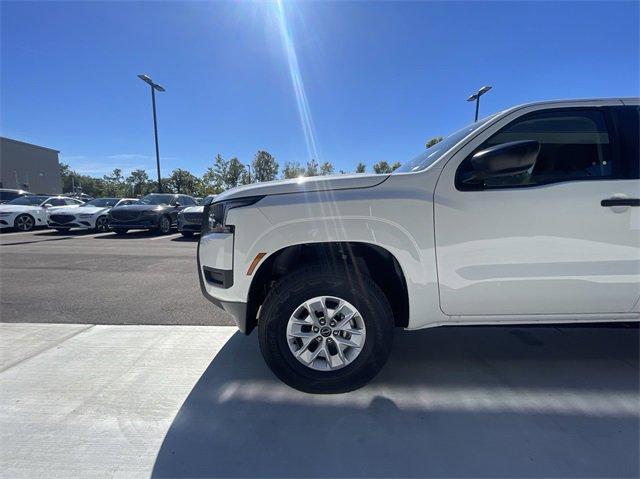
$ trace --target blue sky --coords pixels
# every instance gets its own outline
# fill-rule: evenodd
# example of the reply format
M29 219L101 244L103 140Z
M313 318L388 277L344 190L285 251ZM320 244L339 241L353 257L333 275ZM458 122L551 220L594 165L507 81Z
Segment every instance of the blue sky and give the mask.
M301 117L294 86L276 2L220 2L1 2L1 135L61 150L61 160L82 172L100 176L118 166L126 172L142 166L154 177L155 166L149 90L135 75L145 72L168 90L158 95L159 132L163 175L180 166L201 175L217 153L249 163L258 149L267 149L280 161L305 161L311 156L301 119L311 118L318 159L332 161L337 169L352 171L360 160L370 166L379 160L404 161L420 152L428 138L449 133L473 120L473 105L464 100L481 85L490 84L495 88L482 98L481 116L530 100L640 95L639 2L283 2L287 30L296 58L307 107Z

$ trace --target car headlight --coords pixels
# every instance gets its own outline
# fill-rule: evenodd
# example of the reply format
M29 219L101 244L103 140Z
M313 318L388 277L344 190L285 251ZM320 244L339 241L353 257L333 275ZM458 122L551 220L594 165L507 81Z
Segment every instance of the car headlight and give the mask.
M153 210L146 210L148 211L143 211L142 216L145 217L150 217L155 216L159 213L157 211Z
M226 226L226 215L230 209L252 205L258 202L264 196L254 196L235 200L229 200L206 204L203 215L203 233L215 232L218 233L228 233L233 232L233 225Z
M79 216L78 214L79 218L90 218L94 215L90 214L80 214Z
M0 216L8 216L14 213L10 212L0 212Z

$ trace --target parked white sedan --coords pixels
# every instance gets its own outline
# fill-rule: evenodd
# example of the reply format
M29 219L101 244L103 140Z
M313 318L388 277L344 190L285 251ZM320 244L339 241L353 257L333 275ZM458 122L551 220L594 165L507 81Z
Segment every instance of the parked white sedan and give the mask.
M0 229L15 228L21 231L31 231L34 227L47 225L47 214L62 208L77 207L84 203L80 200L58 196L35 195L19 197L0 206Z
M126 198L97 198L86 203L78 207L63 208L51 213L48 217L48 226L61 232L65 232L71 229L92 229L102 233L108 231L107 213L113 206L124 206L138 202L138 199Z

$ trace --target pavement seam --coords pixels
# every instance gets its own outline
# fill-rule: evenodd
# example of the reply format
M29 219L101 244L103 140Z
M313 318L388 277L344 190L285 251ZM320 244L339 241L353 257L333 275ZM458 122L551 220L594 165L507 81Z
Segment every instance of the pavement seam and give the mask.
M47 351L56 347L70 339L94 327L96 324L92 324L82 329L63 337L54 344L43 347L35 351L31 354L12 363L0 369L0 374L14 367L39 355Z

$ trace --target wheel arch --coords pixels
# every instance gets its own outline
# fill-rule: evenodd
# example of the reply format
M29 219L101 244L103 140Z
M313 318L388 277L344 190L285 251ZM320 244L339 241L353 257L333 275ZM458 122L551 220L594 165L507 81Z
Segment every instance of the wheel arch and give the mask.
M367 274L380 288L386 296L394 315L394 324L398 327L407 327L409 320L409 297L406 278L400 263L389 250L373 243L348 241L334 241L332 242L309 242L284 247L267 256L260 264L252 278L247 299L246 334L250 334L257 323L259 310L272 284L279 279L303 267L313 264L341 265L348 271L353 271L357 274Z

